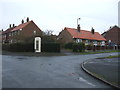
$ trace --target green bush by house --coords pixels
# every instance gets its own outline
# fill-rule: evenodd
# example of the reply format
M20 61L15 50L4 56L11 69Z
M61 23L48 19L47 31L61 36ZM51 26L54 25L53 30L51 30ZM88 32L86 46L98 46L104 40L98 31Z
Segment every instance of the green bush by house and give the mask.
M64 46L65 49L73 49L73 44L75 43L72 42L70 43L66 43Z
M4 44L2 45L2 49L5 50L15 52L34 52L34 44L32 43L14 43L12 44Z
M42 43L42 52L60 52L60 44L58 43L51 42L47 43Z
M84 52L85 50L85 44L83 43L74 43L73 46L73 52Z
M12 44L3 44L2 47L3 50L14 52L34 52L34 43L14 43ZM42 43L42 52L60 52L60 44L59 43L55 43L51 42L52 43Z

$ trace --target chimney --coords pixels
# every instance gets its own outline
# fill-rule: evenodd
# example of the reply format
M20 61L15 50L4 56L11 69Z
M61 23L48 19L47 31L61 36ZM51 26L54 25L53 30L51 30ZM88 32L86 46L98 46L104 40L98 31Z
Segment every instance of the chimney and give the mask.
M78 24L77 31L80 32L80 24Z
M24 21L22 18L22 23L23 25Z
M91 33L94 34L95 30L93 28L92 26Z
M9 28L11 28L11 24L10 23Z
M27 17L26 21L29 22L29 17Z
M13 27L15 27L15 24L13 24Z

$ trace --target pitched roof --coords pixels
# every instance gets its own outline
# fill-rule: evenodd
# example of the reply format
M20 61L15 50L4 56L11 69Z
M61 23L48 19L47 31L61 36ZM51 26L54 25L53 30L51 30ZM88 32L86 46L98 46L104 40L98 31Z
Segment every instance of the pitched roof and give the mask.
M2 34L4 34L8 33L12 31L16 31L17 30L22 29L28 25L30 23L34 21L30 21L25 23L24 23L14 27L10 28L6 29L8 30L2 32Z
M116 26L112 26L106 31L101 34L102 35L106 34L106 33L115 28L119 30L120 30L120 28L119 27L115 25Z
M23 28L27 25L33 21L30 21L19 25L12 30L13 31L15 31Z
M11 32L11 30L12 30L16 27L11 27L13 28L8 28L8 29L2 32L2 34L5 34Z
M73 28L67 28L66 26L64 30L67 30L73 37L74 38L86 39L93 40L102 40L106 41L106 39L101 35L97 32L96 31L93 35L91 32L92 31L80 30L80 32L76 31L78 30Z

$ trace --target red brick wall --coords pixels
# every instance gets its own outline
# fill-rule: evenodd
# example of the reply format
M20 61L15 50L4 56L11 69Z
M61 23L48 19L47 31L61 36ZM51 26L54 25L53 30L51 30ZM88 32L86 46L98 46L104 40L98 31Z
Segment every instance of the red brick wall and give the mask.
M42 32L37 26L34 22L30 22L28 25L21 30L19 35L16 35L12 36L11 40L12 39L16 39L18 42L18 40L23 41L21 40L26 40L26 39L30 41L30 39L36 36L41 36L42 34ZM34 31L36 31L36 35L34 35Z
M34 30L35 32L36 30L36 35L35 36L41 36L42 34L41 30L36 26L37 25L33 23L35 22L32 22L30 23L24 28L23 29L21 32L21 35L25 37L30 37L34 36Z
M67 30L62 30L58 36L60 42L62 43L66 43L73 42L73 38L72 37Z
M120 45L120 28L116 27L113 27L112 29L108 31L104 37L108 40L107 41L111 40L113 42Z

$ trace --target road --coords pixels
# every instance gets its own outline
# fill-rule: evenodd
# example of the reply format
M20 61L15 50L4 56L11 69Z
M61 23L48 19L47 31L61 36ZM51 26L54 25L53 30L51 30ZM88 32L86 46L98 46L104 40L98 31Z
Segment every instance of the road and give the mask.
M115 55L118 53L103 53L105 54L100 54L82 55L78 55L60 56L41 56L35 57L37 56L15 56L3 55L2 57L3 73L3 77L2 81L3 88L112 88L112 87L92 77L82 70L80 64L84 61L90 59L99 57L103 57L111 55Z

